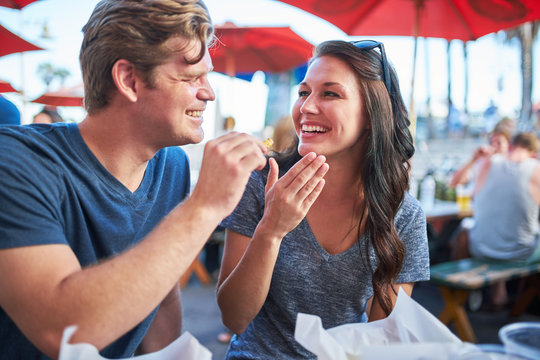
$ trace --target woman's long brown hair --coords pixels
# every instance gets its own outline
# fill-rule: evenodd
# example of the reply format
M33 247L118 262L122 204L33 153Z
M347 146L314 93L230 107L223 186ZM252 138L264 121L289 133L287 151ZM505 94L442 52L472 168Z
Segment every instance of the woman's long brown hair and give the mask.
M361 100L364 104L364 114L371 128L364 155L358 167L358 199L364 198L363 207L360 211L366 219L364 231L368 240L361 249L365 260L372 271L372 284L375 298L380 304L388 316L392 309L392 301L386 290L390 287L396 292L393 286L401 270L405 252L404 245L397 232L394 221L409 185L409 161L414 153L413 141L409 128L409 121L407 111L400 93L398 81L392 66L390 66L391 86L390 93L385 87L380 53L375 50L364 50L344 41L327 41L316 47L312 61L323 56L330 56L340 59L349 65L356 75L360 88ZM295 148L290 150L294 150L277 157L283 165L290 165L300 158ZM376 258L374 265L370 257L370 247L374 251Z

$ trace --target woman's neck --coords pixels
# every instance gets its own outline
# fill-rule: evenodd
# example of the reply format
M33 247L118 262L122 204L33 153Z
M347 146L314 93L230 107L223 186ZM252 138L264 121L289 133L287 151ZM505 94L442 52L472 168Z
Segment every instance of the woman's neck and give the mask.
M337 199L352 198L359 196L359 189L361 186L361 181L359 178L360 173L359 172L358 163L338 161L332 161L332 159L328 159L329 169L325 177L325 185L321 194L320 197L325 198Z

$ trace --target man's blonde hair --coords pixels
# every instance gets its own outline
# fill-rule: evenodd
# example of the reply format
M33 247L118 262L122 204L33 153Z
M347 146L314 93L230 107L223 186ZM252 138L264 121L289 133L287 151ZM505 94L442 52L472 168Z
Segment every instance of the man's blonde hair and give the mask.
M196 63L204 56L207 45L213 38L213 25L206 5L200 0L103 0L98 3L83 30L84 36L79 56L85 89L85 107L90 115L107 105L114 87L111 71L116 61L124 59L130 62L143 77L149 88L154 86L154 69L168 60L175 52L184 50L172 49L166 45L167 40L175 35L191 40L198 40L202 46L200 52L195 59L185 59L189 63Z

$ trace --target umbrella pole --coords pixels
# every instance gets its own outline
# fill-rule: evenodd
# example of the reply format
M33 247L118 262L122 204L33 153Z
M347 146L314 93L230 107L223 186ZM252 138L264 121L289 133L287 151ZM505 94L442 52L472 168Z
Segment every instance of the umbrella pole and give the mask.
M410 124L409 129L411 133L414 142L416 133L417 117L415 108L414 103L414 90L416 67L417 52L418 40L419 29L420 15L420 11L424 4L424 0L415 0L415 15L413 33L414 39L413 62L412 75L411 84L410 107L410 114L409 112Z
M219 125L218 130L215 134L220 135L223 131L227 132L234 129L234 116L233 117L234 109L234 79L236 74L235 61L234 57L231 51L227 50L225 60L226 73L228 77L228 81L230 85L230 90L228 95L231 100L229 101L228 108L225 113L226 114ZM233 123L227 123L231 118Z
M468 117L468 98L469 82L468 61L468 52L467 41L463 41L463 45L464 67L464 78L465 82L464 97L464 112L467 117Z
M410 107L409 117L410 119L410 124L409 129L414 140L416 133L417 117L415 108L414 95L415 80L416 64L417 52L418 38L419 37L415 36L414 41L413 62L412 75L411 84Z
M28 100L26 95L25 78L25 70L24 51L20 53L20 81L21 79L20 91L22 103L21 108L21 124L24 124L26 117L27 108ZM23 15L22 11L19 11L20 30L24 28L24 22Z

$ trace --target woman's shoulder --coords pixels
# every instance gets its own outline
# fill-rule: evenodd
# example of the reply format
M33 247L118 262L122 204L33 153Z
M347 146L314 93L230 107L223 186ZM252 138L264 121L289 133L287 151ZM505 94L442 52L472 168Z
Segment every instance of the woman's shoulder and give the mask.
M409 215L413 214L417 214L421 213L421 215L424 215L424 213L421 205L420 202L407 191L404 195L404 198L400 206L400 208L397 214L398 217L402 213L404 213Z
M404 198L398 211L395 218L395 223L398 230L404 228L410 227L411 225L416 223L421 224L418 226L425 226L425 214L423 209L419 201L406 191Z

